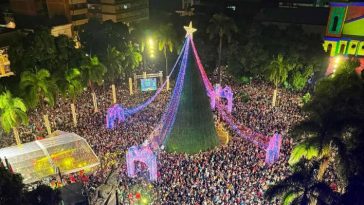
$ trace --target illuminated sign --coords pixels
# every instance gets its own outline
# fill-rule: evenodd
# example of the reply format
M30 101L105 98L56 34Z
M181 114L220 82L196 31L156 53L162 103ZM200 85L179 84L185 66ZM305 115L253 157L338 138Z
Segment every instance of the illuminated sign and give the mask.
M147 78L145 79L141 79L141 91L152 91L157 90L157 82L156 78Z

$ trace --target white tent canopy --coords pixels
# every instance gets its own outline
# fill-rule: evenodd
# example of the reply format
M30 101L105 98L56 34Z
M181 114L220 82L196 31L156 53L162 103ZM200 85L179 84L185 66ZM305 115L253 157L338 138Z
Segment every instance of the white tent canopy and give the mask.
M86 172L90 171L94 168L99 165L99 160L85 139L73 133L59 132L58 130L58 136L51 137L15 146L7 147L0 150L0 156L2 159L7 158L14 171L21 174L24 179L24 183L32 183L56 174L56 168L58 168L62 174L67 174L76 172L82 170Z

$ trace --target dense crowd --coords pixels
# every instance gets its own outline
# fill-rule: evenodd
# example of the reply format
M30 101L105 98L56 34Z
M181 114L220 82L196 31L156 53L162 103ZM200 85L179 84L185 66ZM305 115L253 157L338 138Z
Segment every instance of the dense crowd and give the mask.
M207 152L194 155L173 154L161 152L158 157L158 163L159 180L153 184L156 195L155 204L187 204L191 205L218 204L234 205L275 204L266 201L263 197L264 190L271 184L281 180L290 173L287 162L292 145L292 140L286 135L293 124L303 119L299 106L300 100L298 95L284 90L280 90L277 107L271 108L271 100L273 91L270 85L260 82L252 82L251 84L243 85L236 84L232 86L235 98L234 103L233 115L239 121L254 130L269 136L279 130L283 135L283 143L279 161L272 166L268 166L264 164L265 151L248 142L231 132L232 137L228 145L221 146ZM130 146L140 144L147 138L159 121L171 92L164 92L148 107L142 112L136 114L115 129L109 131L105 127L105 111L111 104L111 90L107 87L101 87L96 90L100 112L94 113L90 92L85 92L77 100L78 127L73 127L69 100L59 100L55 106L51 108L44 106L42 110L34 110L30 115L30 125L20 129L23 142L31 141L40 136L46 136L46 131L40 119L41 114L48 114L51 122L52 128L75 133L85 138L100 159L101 165L95 172L90 175L87 186L92 190L103 183L112 169L116 169L119 174L119 188L120 192L126 192L135 181L129 179L126 175L125 152ZM117 98L123 106L130 107L145 101L152 93L139 93L131 97L126 89L118 89ZM240 97L243 92L249 97L249 102L244 102ZM9 145L12 140L11 138L4 138L8 140L1 145ZM122 204L128 204L128 200L124 198ZM120 84L117 88L124 87Z

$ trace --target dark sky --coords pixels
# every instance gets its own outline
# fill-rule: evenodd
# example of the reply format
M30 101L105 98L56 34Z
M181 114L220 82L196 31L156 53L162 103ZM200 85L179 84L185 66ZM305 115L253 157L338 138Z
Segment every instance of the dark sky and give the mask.
M182 0L150 0L150 4L151 8L167 10L176 10L177 8L181 8L182 4Z

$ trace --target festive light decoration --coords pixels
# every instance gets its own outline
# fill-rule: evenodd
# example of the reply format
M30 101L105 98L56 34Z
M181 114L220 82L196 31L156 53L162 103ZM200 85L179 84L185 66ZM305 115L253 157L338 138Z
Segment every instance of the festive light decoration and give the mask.
M231 113L232 112L233 102L233 93L230 87L228 86L226 86L223 90L221 86L222 85L216 84L218 85L215 85L213 94L210 97L210 101L211 109L215 109L216 104L216 100L220 101L220 98L224 98L227 99L228 102L227 107L226 106L228 112Z
M107 128L110 129L114 128L115 124L116 119L118 124L122 122L125 121L125 114L124 110L121 105L117 104L116 104L107 110L106 125Z
M234 131L240 136L251 142L261 148L266 150L266 158L277 160L279 156L280 148L280 144L275 143L271 143L273 147L268 148L269 146L268 141L268 137L258 133L254 132L250 129L240 124L235 120L231 114L224 109L220 102L217 102L216 107L220 115L224 121L228 124L230 128ZM212 85L207 76L200 59L196 48L194 43L192 39L190 39L193 50L194 56L202 78L206 89L207 95L211 98L215 99L216 97L215 91ZM274 152L268 152L269 150L273 150L277 157L271 157L270 154ZM211 103L210 101L211 107L215 102ZM274 162L270 163L271 164Z
M181 63L180 69L172 95L171 99L167 106L166 110L163 114L160 122L156 129L149 138L150 143L153 148L158 148L159 146L164 145L168 134L169 134L173 126L178 108L183 87L185 74L186 70L189 52L189 48L190 42L188 39L191 37L187 37L187 41L186 48L184 51L183 56Z
M154 153L149 146L133 146L128 149L127 155L126 153L127 168L127 172L129 177L136 177L135 162L138 161L145 163L147 165L149 173L149 180L152 181L156 181L157 179L157 166L156 157Z
M275 161L279 159L279 156L282 139L281 135L277 133L275 133L271 138L269 142L269 144L266 150L266 157L265 162L270 165L274 163Z
M186 31L186 38L189 37L193 38L193 34L196 30L197 32L197 29L193 28L192 23L192 21L190 21L189 26L184 26L184 28Z
M144 109L152 103L155 99L162 91L168 82L166 80L159 89L156 91L154 95L144 102L131 108L122 109L115 110L115 105L112 106L114 107L109 108L107 112L106 122L106 127L109 129L113 129L115 124L114 120L119 119L118 123L124 122L126 118ZM180 59L186 47L186 41L181 49L181 53L178 57L170 73L167 77L168 78L172 75L174 71L177 66ZM124 111L121 113L115 113L118 111ZM119 107L123 107L120 104ZM116 116L120 116L120 118L118 117Z
M222 118L229 126L233 130L240 136L253 143L259 147L266 150L266 163L271 164L278 160L281 144L281 135L275 134L270 140L267 136L254 132L250 129L238 123L231 114L233 103L233 93L230 87L226 86L224 89L219 85L214 88L208 78L202 64L192 38L192 34L195 30L192 29L192 22L190 26L185 28L187 32L185 43L181 53L173 69L174 70L181 56L183 56L180 64L180 68L174 89L170 100L164 113L158 125L142 146L134 146L130 148L127 154L127 164L128 176L133 177L135 176L135 161L141 161L147 164L150 176L150 180L156 180L156 158L152 150L157 150L165 145L166 140L170 133L176 119L176 115L180 102L183 88L189 53L189 48L191 44L196 63L201 75L206 92L210 99L210 104L211 108L217 108L218 112ZM155 95L144 103L131 109L127 109L124 111L126 116L136 113L152 102L158 94L158 90ZM225 108L220 101L219 98L225 98L228 100L228 104ZM165 83L161 86L164 87Z

